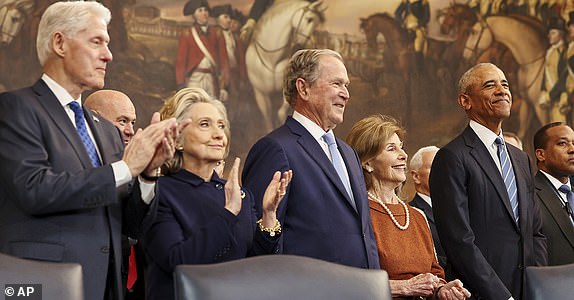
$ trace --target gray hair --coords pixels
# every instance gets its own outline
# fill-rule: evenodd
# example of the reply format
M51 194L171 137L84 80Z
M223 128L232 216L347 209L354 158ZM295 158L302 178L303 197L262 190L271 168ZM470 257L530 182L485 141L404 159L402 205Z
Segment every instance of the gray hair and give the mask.
M497 66L491 63L479 63L467 70L461 77L458 83L458 91L459 95L461 94L465 94L469 92L472 85L476 79L474 76L474 72L478 69L483 68L489 66L495 67L495 68L499 69Z
M93 1L73 1L71 2L57 2L49 6L43 14L38 27L38 32L36 42L37 54L40 63L43 67L47 59L52 53L51 43L52 37L55 32L60 32L67 37L72 37L80 31L87 29L91 15L104 20L107 25L111 19L111 11L100 3Z
M409 168L411 170L419 170L422 166L423 162L422 161L423 154L430 152L436 152L441 149L435 146L427 146L419 149L412 157L410 161Z
M336 51L329 49L304 49L296 51L290 59L284 72L283 93L284 100L286 101L293 107L298 94L296 83L298 78L302 78L311 85L319 78L320 74L319 65L320 67L319 61L322 56L331 56L336 58L343 62L342 56Z

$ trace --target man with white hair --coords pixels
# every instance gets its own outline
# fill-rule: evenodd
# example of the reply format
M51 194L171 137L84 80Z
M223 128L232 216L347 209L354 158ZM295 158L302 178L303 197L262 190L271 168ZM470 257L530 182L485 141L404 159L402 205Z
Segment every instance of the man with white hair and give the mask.
M94 117L90 110L82 108L82 92L103 88L107 64L113 58L108 46L110 40L107 27L111 18L111 12L100 3L93 1L75 1L71 2L56 2L48 7L40 20L36 45L43 75L33 86L0 94L0 191L0 252L26 259L64 263L78 263L82 266L85 300L124 299L120 273L122 232L137 232L142 224L127 221L136 219L139 214L153 211L149 203L154 203L157 169L174 155L174 142L178 137L178 126L174 118L159 122L159 114L155 112L151 125L136 134L126 148L115 127L108 122Z
M412 156L409 167L410 167L410 173L412 177L416 192L413 199L409 204L423 211L428 221L436 251L438 261L441 267L445 268L447 259L440 242L435 223L432 208L432 202L430 197L429 178L432 163L439 148L435 146L428 146L421 148Z

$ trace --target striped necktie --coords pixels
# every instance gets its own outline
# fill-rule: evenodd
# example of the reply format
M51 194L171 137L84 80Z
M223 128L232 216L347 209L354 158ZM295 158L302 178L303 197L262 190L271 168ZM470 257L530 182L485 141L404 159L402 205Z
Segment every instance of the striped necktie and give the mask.
M518 205L517 188L515 176L514 172L512 168L508 154L504 143L500 137L497 137L495 141L497 145L498 151L498 155L500 162L501 167L502 175L508 194L515 221L518 223L519 218Z

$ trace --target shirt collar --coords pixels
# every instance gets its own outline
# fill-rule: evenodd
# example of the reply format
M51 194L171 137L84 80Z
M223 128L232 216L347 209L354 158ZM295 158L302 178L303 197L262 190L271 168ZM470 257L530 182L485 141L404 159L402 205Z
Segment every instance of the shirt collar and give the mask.
M570 180L568 177L568 181L565 183L560 182L560 181L551 175L544 171L540 170L539 170L542 174L546 176L546 177L555 188L557 190L563 185L568 185L570 188Z
M318 125L300 113L296 111L295 110L292 117L297 121L318 141L323 141L322 137L326 132ZM329 130L330 133L333 130Z
M424 194L417 192L417 195L423 199L427 204L429 204L430 207L432 207L432 202L430 197Z
M473 120L470 120L469 125L488 149L492 148L496 138L498 137L502 138L502 131L501 129L498 136L489 129L483 125Z
M81 96L77 99L73 99L73 98L63 87L50 77L46 74L44 73L41 78L46 84L49 88L54 94L63 107L67 106L69 103L73 101L77 101L80 105L81 107Z

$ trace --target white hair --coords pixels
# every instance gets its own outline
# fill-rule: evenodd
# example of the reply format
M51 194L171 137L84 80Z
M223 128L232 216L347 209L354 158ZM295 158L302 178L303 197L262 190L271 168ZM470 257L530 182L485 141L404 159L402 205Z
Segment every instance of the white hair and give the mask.
M439 148L435 146L427 146L419 149L412 157L410 161L410 165L409 166L410 170L416 170L418 171L421 167L423 163L422 160L423 154L430 152L436 152L440 149Z
M43 14L38 27L38 32L36 42L37 54L40 63L43 67L47 59L52 53L52 46L51 48L52 37L55 32L60 32L67 37L72 37L80 31L87 29L91 15L104 20L107 25L111 19L111 11L100 3L93 1L72 1L70 2L57 2L49 6Z

